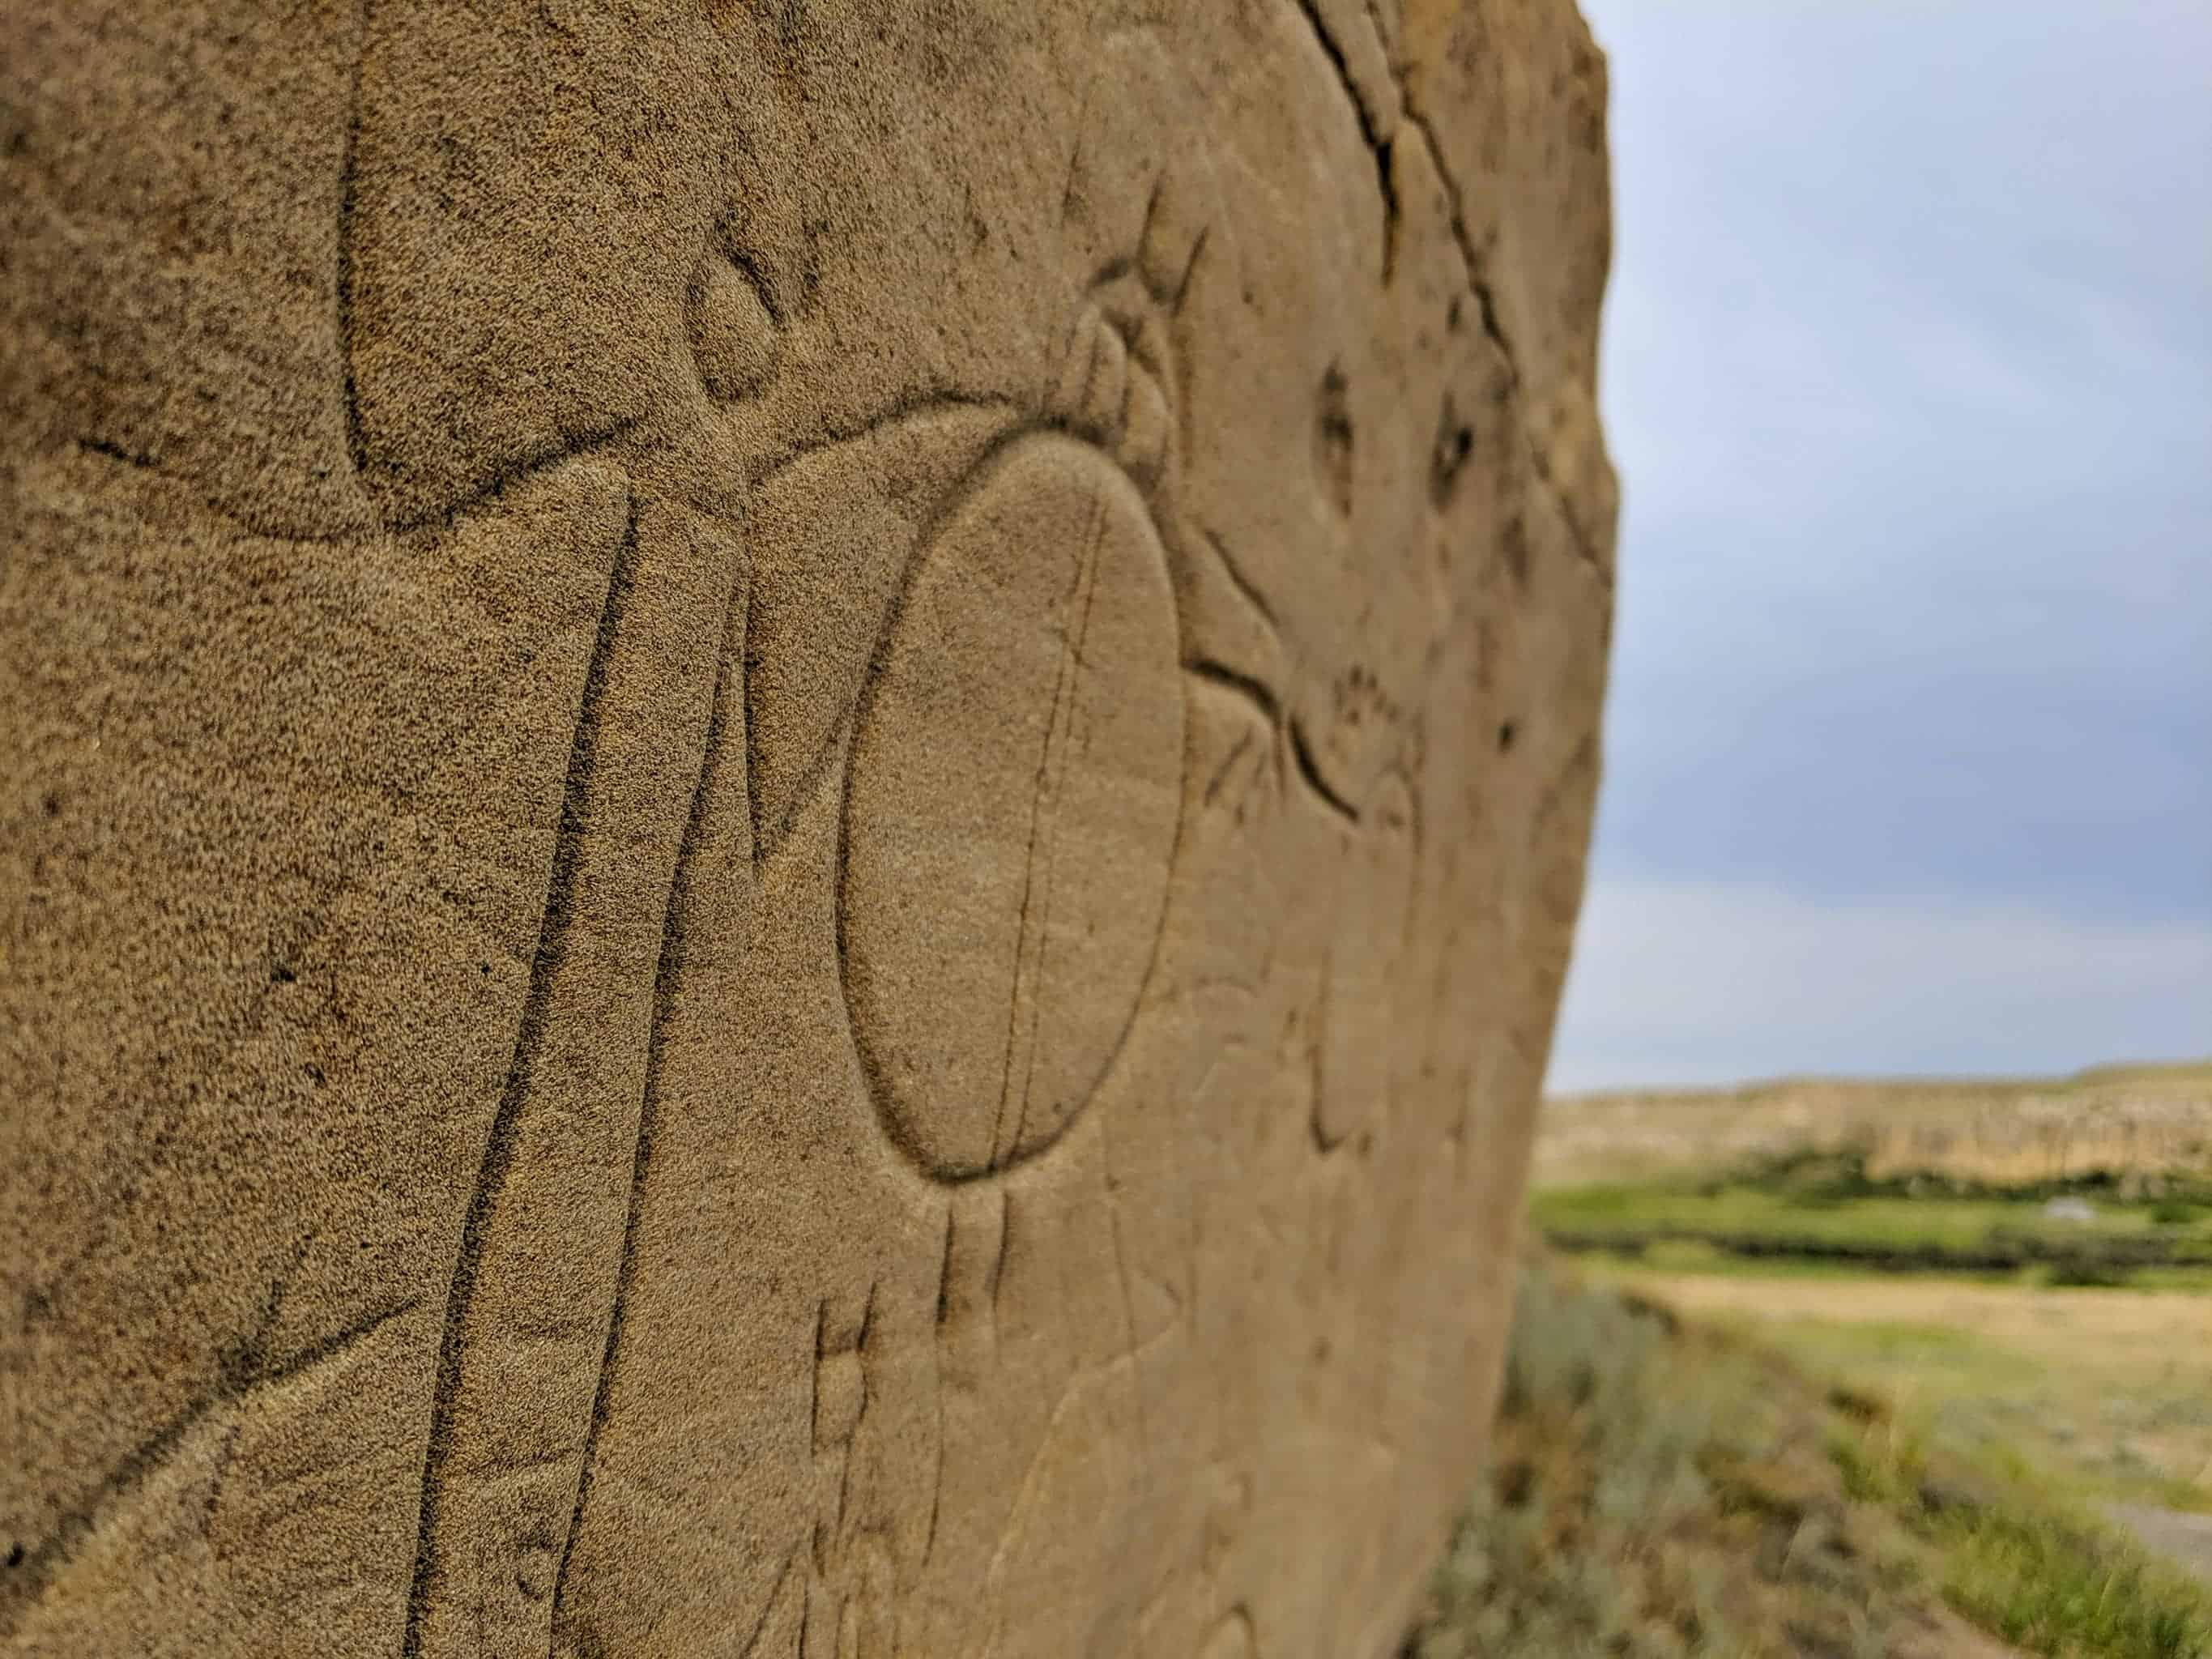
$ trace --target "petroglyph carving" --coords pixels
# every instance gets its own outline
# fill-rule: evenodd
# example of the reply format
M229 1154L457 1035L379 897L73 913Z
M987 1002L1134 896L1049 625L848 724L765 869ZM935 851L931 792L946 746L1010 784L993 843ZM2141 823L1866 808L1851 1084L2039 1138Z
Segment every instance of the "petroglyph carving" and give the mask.
M922 556L861 711L845 803L840 921L846 994L873 1091L894 1140L933 1176L955 1180L1001 1168L1048 1145L1089 1098L1127 1028L1154 951L1180 811L1182 740L1176 629L1163 553L1136 490L1093 452L1060 438L1025 438L986 465ZM937 896L927 914L913 914L916 890Z
M1368 1122L1387 1101L1392 1068L1401 1050L1395 1029L1400 1006L1411 1001L1413 988L1402 976L1403 959L1418 899L1418 810L1404 780L1395 775L1385 781L1376 805L1352 836L1337 899L1338 913L1322 993L1314 1124L1316 1143L1331 1149Z
M21 548L0 575L0 906L5 906L0 1364L22 1407L0 1439L0 1654L541 1656L1180 1655L1279 1659L1386 1652L1476 1458L1501 1336L1513 1201L1577 896L1595 773L1613 501L1591 393L1605 233L1601 65L1571 7L1322 0L1130 9L1013 0L690 8L398 0L296 16L228 0L124 6L130 28L44 0L1 28L0 94L21 116L0 160L21 374L0 377L0 441Z
M700 765L667 767L660 748L678 720L678 756L707 756L717 721L725 633L671 639L657 621L728 617L738 560L720 532L677 511L649 505L635 509L610 584L572 744L551 882L513 1062L470 1203L450 1291L422 1491L422 1539L409 1605L408 1649L436 1652L476 1638L505 1650L549 1644L555 1579L586 1474L599 1375L615 1343L628 1226L654 1103L656 1049L680 920L676 908L707 778Z
M1113 259L1076 314L1043 409L1009 418L966 472L917 515L911 507L881 522L805 491L821 524L878 533L871 553L836 559L811 550L790 573L802 581L835 569L859 617L884 618L850 714L823 720L848 694L817 686L802 763L756 753L765 842L780 846L805 784L778 780L803 763L817 787L848 725L838 900L840 974L871 1091L891 1141L933 1179L957 1182L997 1171L1051 1145L1090 1098L1134 1016L1163 917L1182 799L1181 634L1159 519L1177 444L1170 317L1186 289L1206 227L1186 222L1191 188L1155 180L1134 250ZM854 464L855 448L935 438L946 457L972 453L983 422L957 410L929 409L805 459L805 473L876 482L882 472ZM806 636L757 643L751 660L764 696L779 697L777 656L830 657ZM913 913L916 889L939 896L930 915Z
M756 273L712 248L702 259L687 301L687 321L691 349L707 392L720 402L735 401L762 390L774 374L780 353L780 333L763 295Z

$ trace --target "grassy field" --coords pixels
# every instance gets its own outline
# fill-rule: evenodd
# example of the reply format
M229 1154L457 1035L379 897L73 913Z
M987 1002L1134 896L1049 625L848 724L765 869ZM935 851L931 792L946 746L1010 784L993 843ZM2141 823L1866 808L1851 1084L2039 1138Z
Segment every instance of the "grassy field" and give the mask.
M1641 1186L1613 1182L1540 1190L1532 1201L1533 1213L1546 1234L1559 1247L1644 1255L1662 1246L1704 1246L1704 1257L1886 1271L1946 1271L1989 1275L2038 1271L2041 1277L2084 1284L2116 1283L2155 1274L2170 1288L2212 1288L2212 1201L2193 1186L2185 1194L2124 1199L2110 1182L2076 1182L2069 1191L2010 1194L1932 1189L1912 1196L1865 1180L1854 1158L1819 1159L1813 1175L1803 1160L1776 1160L1725 1178L1673 1177Z
M1593 1280L1650 1297L1699 1321L1759 1337L1825 1377L1891 1399L1939 1441L1990 1464L2014 1459L2077 1502L2133 1504L2212 1513L2212 1296L2192 1292L2062 1288L1907 1277L1878 1279L1658 1272L1608 1265L1593 1271Z
M1942 1085L1781 1085L1728 1096L1626 1097L1623 1152L1608 1157L1591 1130L1607 1111L1587 1098L1547 1108L1532 1217L1556 1247L1586 1254L1610 1276L1699 1315L1757 1329L1825 1371L1882 1388L1923 1409L1939 1432L1977 1449L2015 1448L2084 1498L2212 1510L2212 1066L2106 1069L2060 1083ZM1983 1149L2032 1139L2027 1126L2069 1124L2069 1152L2031 1170L1990 1158L1973 1165L1930 1127L1971 1124ZM1652 1123L1671 1111L1684 1141L1656 1157ZM2138 1126L2155 1116L2162 1133L2118 1135L2105 1118L2132 1113ZM1808 1116L1808 1102L1834 1105L1833 1121ZM1911 1146L1931 1154L1917 1164L1898 1149Z
M1491 1472L1437 1571L1425 1613L1401 1650L1401 1659L1565 1659L1609 1653L1633 1659L1990 1659L2022 1652L2092 1659L2197 1659L2212 1650L2212 1595L2094 1512L2007 1460L1947 1443L1919 1412L1874 1389L1822 1378L1814 1364L1735 1328L1682 1319L1661 1303L1538 1266L1524 1273Z
M1549 1103L1538 1140L1532 1221L1577 1275L1571 1285L1539 1274L1523 1306L1494 1487L1463 1528L1416 1659L1484 1654L1887 1654L2212 1655L2212 1064L2105 1069L2061 1080L1936 1085L1788 1082L1719 1093L1586 1096Z

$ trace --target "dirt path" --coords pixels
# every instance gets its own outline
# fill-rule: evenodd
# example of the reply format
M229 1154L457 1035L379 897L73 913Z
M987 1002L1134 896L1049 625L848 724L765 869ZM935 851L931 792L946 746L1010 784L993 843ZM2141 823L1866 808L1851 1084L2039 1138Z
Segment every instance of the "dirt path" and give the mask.
M2107 1507L2112 1518L2130 1529L2150 1551L2182 1568L2212 1586L2212 1516L2137 1504L2115 1504Z
M1966 1283L1930 1277L1797 1278L1637 1273L1622 1279L1692 1314L1736 1314L1848 1322L1944 1326L2035 1346L2056 1341L2075 1354L2103 1342L2212 1343L2212 1297L2196 1291L2111 1291Z
M1941 1613L1929 1645L1908 1652L1900 1659L2029 1659L2023 1650L2007 1644L1947 1611Z

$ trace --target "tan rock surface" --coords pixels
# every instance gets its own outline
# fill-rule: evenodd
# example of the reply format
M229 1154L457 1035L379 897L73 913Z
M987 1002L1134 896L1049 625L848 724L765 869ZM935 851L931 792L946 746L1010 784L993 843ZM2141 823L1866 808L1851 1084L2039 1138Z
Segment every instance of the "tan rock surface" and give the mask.
M1593 410L1595 331L1608 250L1602 65L1569 0L937 0L923 3L15 0L0 16L0 1650L12 1655L1372 1656L1390 1645L1481 1448L1534 1103L1582 876L1608 611L1613 495Z

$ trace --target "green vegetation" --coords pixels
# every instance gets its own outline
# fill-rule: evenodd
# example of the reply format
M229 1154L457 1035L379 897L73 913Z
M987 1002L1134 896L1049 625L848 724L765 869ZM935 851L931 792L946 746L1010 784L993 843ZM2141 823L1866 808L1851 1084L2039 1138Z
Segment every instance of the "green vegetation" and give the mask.
M2119 1285L2154 1273L2167 1283L2212 1284L2212 1215L2191 1191L2129 1198L2117 1180L2102 1176L1997 1189L1917 1176L1869 1177L1858 1154L1775 1156L1721 1178L1675 1180L1653 1184L1595 1183L1540 1191L1532 1200L1532 1216L1556 1249L1639 1255L1686 1244L1743 1261L1826 1264L1859 1272L1942 1272L1984 1275L2027 1273L2065 1285Z
M1597 1654L1686 1659L2002 1653L1958 1623L1960 1615L2025 1651L2076 1659L2192 1659L2212 1651L2212 1598L2031 1476L2017 1460L1962 1457L1930 1436L1923 1422L1874 1390L1814 1382L1804 1366L1757 1340L1681 1320L1639 1297L1579 1285L1539 1267L1523 1274L1491 1471L1437 1571L1425 1613L1401 1648L1402 1659L1560 1659Z
M2199 1293L2107 1292L1911 1278L1893 1279L1667 1273L1604 1266L1597 1273L1630 1293L1658 1296L1717 1325L1783 1352L1811 1372L1897 1401L1941 1444L1984 1462L2022 1456L2079 1504L2137 1503L2173 1510L2212 1511L2212 1302Z
M1459 1527L1434 1581L1427 1615L1401 1650L1406 1659L1543 1659L1607 1653L1632 1656L1841 1654L1865 1659L1909 1650L1911 1638L1935 1631L1938 1604L1914 1572L1908 1540L1878 1505L1853 1504L1824 1449L1832 1413L1810 1389L1772 1387L1778 1364L1743 1345L1684 1328L1658 1310L1536 1272L1523 1273L1489 1480Z
M2082 1198L2163 1210L2182 1221L2194 1219L2193 1210L2212 1193L2212 1187L2193 1171L2167 1170L2157 1177L2154 1194L2148 1182L2128 1169L2099 1165L2062 1173L1998 1180L1962 1169L1893 1165L1877 1172L1864 1145L1824 1149L1798 1146L1745 1159L1735 1176L1707 1181L1706 1191L1736 1183L1775 1193L1803 1205L1870 1198L1992 1200L2009 1204L2045 1202L2059 1198Z
M1906 1197L1825 1161L1779 1158L1718 1181L1580 1187L1537 1194L1533 1212L1556 1247L1585 1253L1595 1271L1779 1346L1816 1370L1909 1400L1949 1444L1982 1452L2016 1446L2086 1502L2139 1502L2172 1510L2212 1510L2212 1212L2180 1200L2093 1200L2088 1217L1990 1192Z
M2068 1079L1944 1084L1789 1081L1736 1091L1571 1097L1546 1106L1531 1218L1557 1250L1575 1255L1591 1289L1531 1279L1492 1489L1468 1519L1437 1583L1432 1621L1407 1652L1423 1659L1471 1654L2017 1654L2158 1659L2212 1654L2212 1066L2107 1068Z
M1982 1628L2033 1652L2054 1655L2110 1655L2118 1659L2191 1659L2212 1648L2212 1598L2176 1571L2149 1558L2137 1544L2051 1491L2019 1460L1984 1460L1963 1477L1937 1472L1919 1437L1876 1424L1835 1437L1830 1450L1854 1498L1884 1504L1932 1546L1938 1585L1949 1605Z

